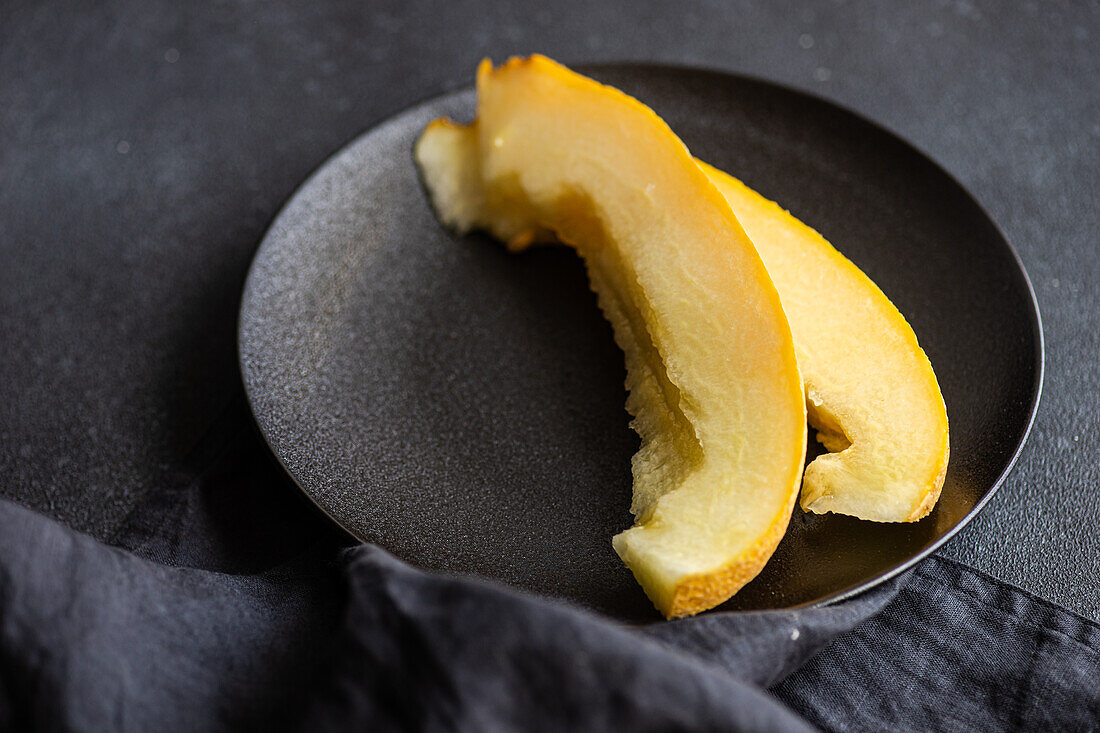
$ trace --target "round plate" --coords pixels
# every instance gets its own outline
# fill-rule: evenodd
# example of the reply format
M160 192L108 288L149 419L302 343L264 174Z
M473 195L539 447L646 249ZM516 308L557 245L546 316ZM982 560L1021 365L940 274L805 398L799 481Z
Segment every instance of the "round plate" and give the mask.
M484 235L457 237L438 224L411 159L414 140L431 119L442 116L468 121L474 114L474 93L464 90L424 102L371 129L324 164L297 192L272 224L256 256L244 292L240 324L240 368L255 416L274 453L308 496L347 531L423 568L470 573L577 602L627 620L654 620L658 615L611 548L611 537L631 524L631 457L639 445L624 408L624 362L587 286L583 263L567 248L539 248L515 257ZM695 69L629 65L590 67L584 71L641 99L665 119L696 155L738 176L815 228L867 273L908 318L936 370L948 408L953 451L941 499L929 517L915 524L887 526L835 515L806 515L796 508L786 536L762 573L722 609L764 609L832 601L870 587L930 553L971 518L1003 480L1028 432L1041 387L1042 337L1034 296L1020 262L991 218L949 174L894 134L832 103L762 81Z

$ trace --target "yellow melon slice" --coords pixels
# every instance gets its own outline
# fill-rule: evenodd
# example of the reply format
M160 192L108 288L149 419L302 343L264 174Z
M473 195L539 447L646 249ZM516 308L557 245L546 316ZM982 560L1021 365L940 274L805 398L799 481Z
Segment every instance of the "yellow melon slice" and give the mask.
M806 468L800 501L804 511L841 513L880 522L912 522L928 514L940 494L949 457L948 423L944 401L930 363L906 320L873 282L815 231L778 206L722 171L700 161L700 165L718 187L752 239L780 295L791 328L806 393L809 419L829 453L818 457Z
M415 154L440 220L461 231L479 227L518 247L552 236L573 247L585 260L591 283L627 360L628 407L643 444L633 460L635 526L614 537L613 545L658 609L671 618L699 612L726 600L761 570L785 531L796 494L805 453L805 403L790 330L777 293L760 258L724 198L665 123L648 108L623 93L576 74L541 56L512 60L496 69L484 61L477 73L478 119L468 128L437 120L417 142Z

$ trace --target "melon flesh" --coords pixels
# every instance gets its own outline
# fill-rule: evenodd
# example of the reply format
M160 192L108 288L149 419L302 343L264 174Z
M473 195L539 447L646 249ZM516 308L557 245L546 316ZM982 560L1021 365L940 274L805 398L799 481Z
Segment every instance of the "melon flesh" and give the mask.
M444 223L459 230L484 229L516 248L551 238L573 247L585 261L590 281L627 361L628 409L642 445L633 460L635 525L613 538L613 546L659 610L670 617L696 613L723 602L759 573L784 533L795 500L804 458L806 427L805 403L790 328L768 271L725 199L664 122L640 102L538 56L513 60L496 69L484 61L477 73L478 119L470 127L439 120L428 127L414 150L436 211Z
M829 453L814 459L805 471L800 502L804 511L841 513L879 522L913 522L927 515L940 495L949 456L948 425L945 405L932 367L905 318L873 282L815 231L778 206L727 174L700 161L700 165L717 186L752 239L780 295L791 328L806 394L809 419Z

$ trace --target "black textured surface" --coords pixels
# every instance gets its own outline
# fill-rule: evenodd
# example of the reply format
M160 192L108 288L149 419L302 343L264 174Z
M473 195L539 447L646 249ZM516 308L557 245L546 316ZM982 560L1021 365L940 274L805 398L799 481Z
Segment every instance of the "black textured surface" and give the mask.
M892 127L941 162L986 206L1020 252L1035 284L1044 319L1048 359L1044 400L1030 442L1010 479L985 512L943 551L1093 618L1100 618L1100 492L1100 388L1096 230L1100 229L1097 176L1100 135L1100 26L1097 3L994 2L990 0L880 5L860 3L568 3L535 9L512 3L209 3L181 5L131 0L98 4L7 2L0 11L0 492L101 537L111 538L130 509L150 491L199 473L192 448L226 409L239 410L234 334L237 302L249 259L279 205L317 164L369 125L414 101L467 83L477 59L538 50L570 63L632 59L726 68L815 90Z
M435 117L473 118L472 91L421 104L364 135L320 169L279 214L258 253L242 302L240 345L245 386L269 444L308 495L350 532L424 568L479 574L632 619L655 618L652 608L610 546L610 536L630 526L630 456L638 448L623 407L624 364L572 250L542 248L515 258L485 236L454 237L437 224L409 154L426 123ZM880 578L928 550L967 519L1007 470L1028 427L1039 386L1042 338L1028 285L1007 243L969 196L933 164L895 137L831 105L767 84L689 68L596 67L592 75L645 101L664 118L696 154L736 174L813 225L873 278L909 319L937 371L951 421L952 456L940 501L926 521L888 526L837 516L796 514L779 549L760 576L727 604L726 608L776 608L830 599Z

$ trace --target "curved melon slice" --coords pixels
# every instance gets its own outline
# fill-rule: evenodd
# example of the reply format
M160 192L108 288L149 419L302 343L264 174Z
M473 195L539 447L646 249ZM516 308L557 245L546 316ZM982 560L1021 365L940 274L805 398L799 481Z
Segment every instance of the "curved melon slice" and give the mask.
M442 222L461 230L483 228L516 247L553 237L570 245L584 258L592 286L626 356L629 411L643 444L633 460L635 526L613 538L614 547L659 610L671 618L695 613L723 602L759 573L784 533L796 495L805 452L805 402L788 323L766 269L725 200L666 124L647 107L618 91L578 75L540 56L493 67L484 61L478 71L478 120L469 128L438 120L427 128L414 152Z
M936 376L907 321L873 282L815 231L778 206L722 171L700 162L701 166L723 194L755 244L780 295L791 328L805 388L809 419L824 446L831 452L816 458L806 469L801 494L802 509L820 513L835 512L881 522L913 522L927 515L939 497L949 459L947 414Z

